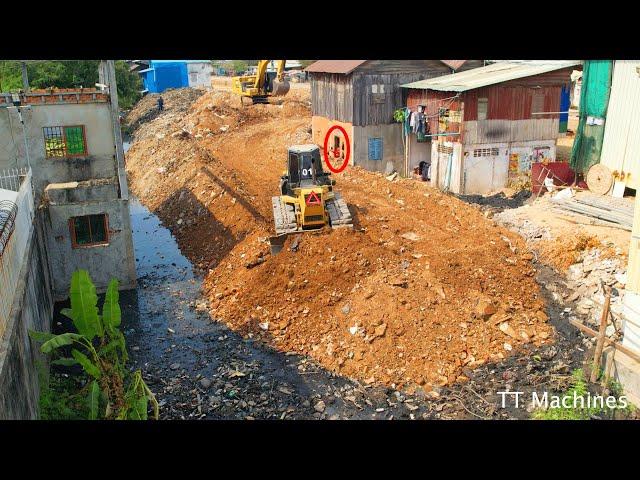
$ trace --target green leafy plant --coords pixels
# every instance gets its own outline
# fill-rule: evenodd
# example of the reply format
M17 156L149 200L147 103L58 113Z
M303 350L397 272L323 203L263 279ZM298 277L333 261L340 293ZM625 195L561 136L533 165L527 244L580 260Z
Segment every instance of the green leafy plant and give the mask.
M393 117L396 122L401 123L406 119L404 107L399 109L395 110L393 114Z
M87 271L79 270L73 273L70 290L71 309L64 309L60 312L72 320L78 333L69 332L57 335L51 333L30 331L30 336L35 340L42 343L41 352L55 356L51 363L55 365L70 366L79 365L86 376L86 381L80 392L84 397L88 419L147 419L147 409L150 401L154 410L154 418L158 418L158 405L154 395L146 385L139 370L130 375L124 367L128 358L124 336L120 330L121 314L119 303L118 281L114 278L110 282L106 292L101 314L98 313L96 289ZM71 357L60 355L64 351L70 353Z
M596 416L602 418L612 418L616 415L622 415L630 413L633 407L628 406L624 408L614 409L605 405L603 409L598 406L590 406L588 400L589 393L588 384L582 369L577 369L572 372L571 383L571 387L561 394L560 407L556 408L538 409L533 412L532 418L542 420L586 420ZM572 404L574 399L584 399L584 407L580 406L573 407L565 407L563 400L566 399L568 404ZM611 385L615 388L608 388L614 396L619 396L621 389L616 390L615 385Z

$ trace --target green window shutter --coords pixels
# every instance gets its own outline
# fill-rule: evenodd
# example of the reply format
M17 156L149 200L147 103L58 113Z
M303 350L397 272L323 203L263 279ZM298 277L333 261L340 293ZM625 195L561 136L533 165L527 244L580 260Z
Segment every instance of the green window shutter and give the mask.
M65 134L67 150L67 154L72 155L81 155L86 153L84 137L83 127L65 127Z

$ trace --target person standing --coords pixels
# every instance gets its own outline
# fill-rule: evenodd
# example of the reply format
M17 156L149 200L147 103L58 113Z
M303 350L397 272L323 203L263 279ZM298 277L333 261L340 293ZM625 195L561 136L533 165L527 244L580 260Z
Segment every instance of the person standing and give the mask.
M162 96L159 96L158 101L157 99L158 111L163 111L164 106L164 102Z

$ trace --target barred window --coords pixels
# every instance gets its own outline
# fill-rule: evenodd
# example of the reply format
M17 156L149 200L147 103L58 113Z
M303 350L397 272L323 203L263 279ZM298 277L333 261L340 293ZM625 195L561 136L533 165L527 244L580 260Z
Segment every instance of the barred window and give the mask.
M477 111L477 119L480 120L486 120L488 115L488 98L478 98Z
M499 156L499 149L495 147L493 148L486 148L474 149L473 154L474 157Z
M45 146L45 153L47 158L57 158L73 156L82 156L87 154L85 138L84 126L57 126L53 127L43 127Z
M108 244L108 216L105 214L99 214L95 215L88 215L69 218L69 224L71 235L72 244L73 248L77 248L95 245L101 245Z
M452 154L453 152L453 147L443 145L443 144L438 143L437 145L437 149L438 153L448 154Z

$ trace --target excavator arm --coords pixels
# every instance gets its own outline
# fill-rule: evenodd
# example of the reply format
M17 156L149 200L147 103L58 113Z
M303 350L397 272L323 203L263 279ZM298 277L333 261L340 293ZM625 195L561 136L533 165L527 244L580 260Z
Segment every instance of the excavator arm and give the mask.
M275 78L269 79L267 70L271 60L259 60L255 75L245 76L233 77L232 82L232 90L236 93L244 97L249 97L253 99L255 104L259 99L263 101L269 96L281 96L286 94L289 90L289 83L285 80L284 76L286 60L278 60L277 68Z

